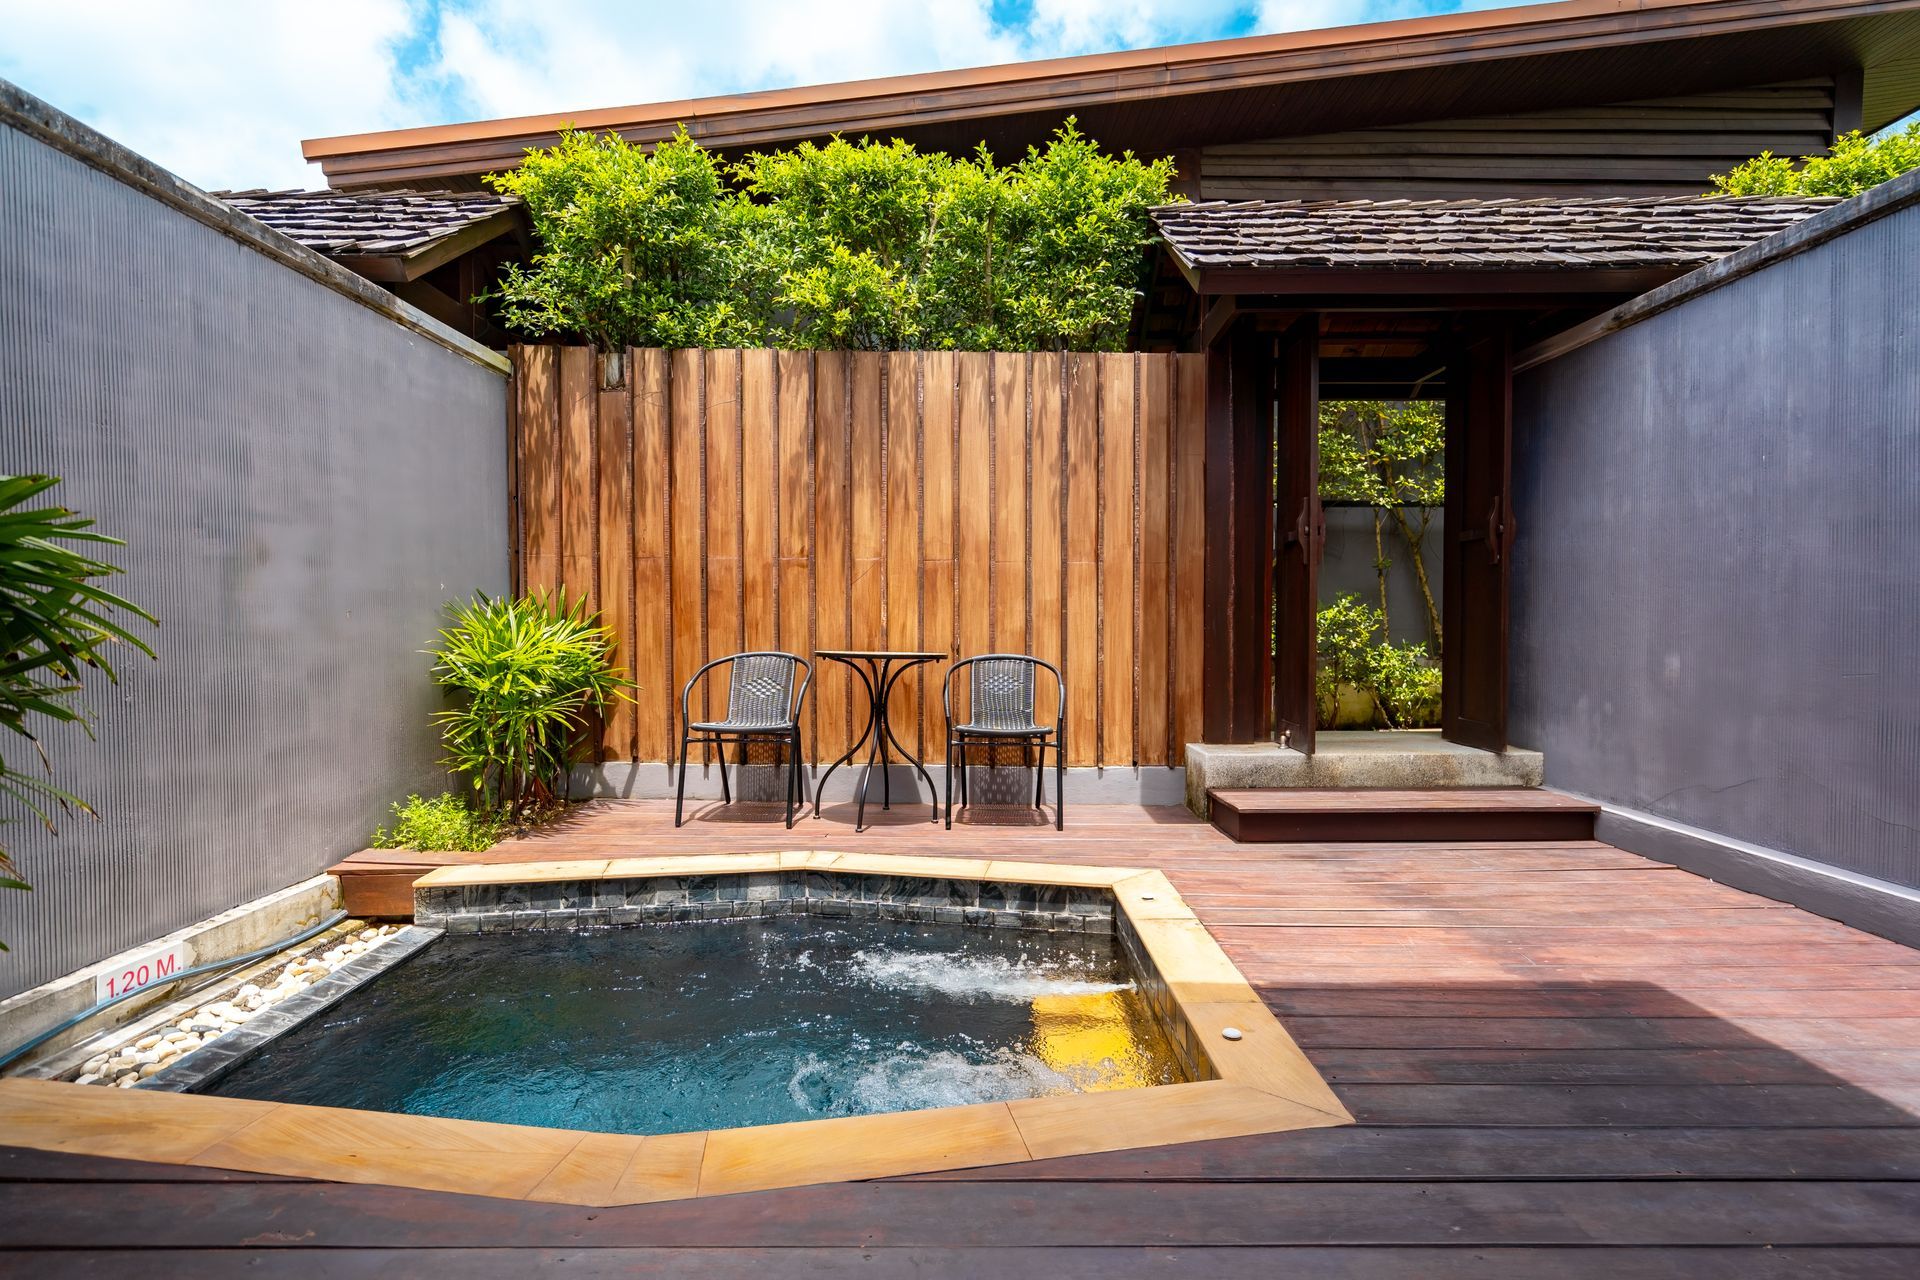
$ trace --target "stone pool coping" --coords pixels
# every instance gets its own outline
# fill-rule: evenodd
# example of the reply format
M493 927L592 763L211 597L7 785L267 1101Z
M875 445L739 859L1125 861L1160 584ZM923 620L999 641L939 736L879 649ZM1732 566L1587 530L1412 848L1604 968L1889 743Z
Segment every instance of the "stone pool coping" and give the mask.
M1116 932L1133 951L1157 1014L1184 1024L1171 1029L1207 1078L1180 1084L672 1135L620 1135L25 1079L0 1079L0 1144L173 1164L591 1206L615 1206L973 1167L1348 1124L1353 1118L1162 873L1131 868L809 850L781 853L687 855L448 867L421 878L415 893L451 888L809 871L847 875L1074 887L1111 892Z

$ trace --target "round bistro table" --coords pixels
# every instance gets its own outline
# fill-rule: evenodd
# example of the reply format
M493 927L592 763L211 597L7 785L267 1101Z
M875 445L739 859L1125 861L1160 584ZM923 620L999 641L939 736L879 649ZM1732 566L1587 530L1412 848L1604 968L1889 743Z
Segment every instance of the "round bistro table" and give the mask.
M920 666L946 660L945 652L925 651L848 650L816 650L817 657L843 664L858 678L868 695L868 720L863 732L850 748L828 768L815 785L815 818L820 817L820 805L826 782L839 766L850 761L871 737L866 776L862 779L856 814L856 831L864 827L864 811L875 764L879 765L883 785L882 809L890 809L889 743L927 784L933 800L930 808L933 822L939 819L938 792L925 769L893 732L887 707L894 687L903 674Z

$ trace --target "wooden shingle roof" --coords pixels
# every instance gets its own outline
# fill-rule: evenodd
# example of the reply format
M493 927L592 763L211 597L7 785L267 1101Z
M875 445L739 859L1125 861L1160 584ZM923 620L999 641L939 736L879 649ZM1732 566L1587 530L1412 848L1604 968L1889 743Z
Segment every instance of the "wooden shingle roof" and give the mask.
M491 193L421 192L410 191L354 192L295 190L247 190L214 193L218 198L294 240L328 256L354 255L409 256L517 207L517 200Z
M1162 207L1152 213L1158 230L1178 262L1189 272L1290 271L1635 271L1691 268L1749 245L1837 203L1835 198L1715 197L1641 198L1554 198L1497 200L1212 202Z

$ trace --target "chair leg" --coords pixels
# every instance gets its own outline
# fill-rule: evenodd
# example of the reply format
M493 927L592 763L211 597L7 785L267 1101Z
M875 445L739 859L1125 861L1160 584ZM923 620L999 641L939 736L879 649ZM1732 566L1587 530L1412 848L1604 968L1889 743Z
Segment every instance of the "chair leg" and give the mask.
M726 744L724 740L716 739L716 749L714 755L719 770L723 791L723 803L730 806L732 802L727 770L727 757Z
M1064 741L1063 736L1053 744L1056 755L1056 830L1064 830Z
M683 818L684 794L688 757L688 736L684 730L679 755L679 775L676 796L676 810L675 823L676 829L682 825Z
M944 811L946 828L951 830L955 781L955 745L951 737L946 744L945 760L946 766Z
M799 804L803 809L807 802L807 789L806 766L804 756L804 738L797 726L794 733Z
M789 830L794 826L795 805L798 786L798 763L799 757L797 732L788 738L788 770L785 824Z
M1035 745L1033 752L1033 765L1035 773L1035 798L1034 805L1036 809L1041 809L1043 801L1043 790L1045 767L1045 745L1043 740Z

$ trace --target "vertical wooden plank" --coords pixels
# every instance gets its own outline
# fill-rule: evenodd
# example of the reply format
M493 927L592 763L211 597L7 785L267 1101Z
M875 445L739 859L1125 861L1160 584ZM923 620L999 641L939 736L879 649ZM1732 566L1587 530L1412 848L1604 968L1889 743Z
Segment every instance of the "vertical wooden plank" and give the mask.
M669 354L660 348L630 351L629 386L632 394L633 560L634 623L630 677L635 681L636 758L643 761L665 760L677 738L677 689L667 655L673 618L668 578L667 511L672 475L669 393Z
M560 517L559 398L557 380L558 349L551 346L525 347L522 374L523 411L521 415L522 483L522 508L524 527L524 588L529 594L553 589L560 577L561 530Z
M928 352L922 356L922 457L925 542L922 551L922 571L925 594L924 648L947 652L950 660L958 656L954 636L955 602L955 491L954 442L957 405L957 360L953 352ZM944 758L945 727L940 694L946 671L943 663L930 677L923 724L929 753Z
M919 353L898 352L887 355L886 473L886 648L910 650L922 648L923 596L919 437ZM901 736L924 759L925 749L918 727L923 716L922 670L914 670L901 681L893 709L900 716Z
M1078 353L1068 356L1066 471L1067 476L1066 679L1068 690L1068 758L1070 765L1094 764L1098 758L1097 734L1102 695L1099 664L1100 618L1099 542L1101 369L1097 355Z
M779 570L779 607L776 614L777 647L813 660L809 623L812 600L811 545L814 512L813 479L812 354L802 351L781 351L777 357L778 403L778 435L776 453L779 475L779 519L776 533ZM814 708L822 673L815 661L815 686L808 695L807 734L809 750L817 717Z
M570 600L586 599L590 608L597 608L598 575L596 568L595 524L598 516L596 460L597 446L594 422L596 374L593 349L569 346L560 350L561 521L560 580Z
M670 414L672 474L669 512L670 528L672 641L671 664L676 699L696 670L707 660L703 585L706 508L703 479L703 441L704 353L698 350L675 350L670 354L672 387ZM706 715L707 701L704 695L690 704L695 715Z
M1027 623L1027 437L1028 411L1026 377L1027 356L1022 353L999 353L992 356L993 402L992 600L992 645L999 651L1028 653L1030 640Z
M847 647L849 623L849 569L851 502L849 479L848 352L820 352L816 357L815 396L815 483L816 523L814 556L817 648L827 649ZM824 761L834 759L851 744L851 674L843 665L823 664L819 680L817 756Z
M990 544L992 515L989 503L992 477L990 462L991 355L971 352L958 354L959 434L955 462L958 472L958 539L955 551L958 563L958 596L956 603L961 659L992 651L989 615L992 606Z
M1032 633L1030 652L1059 667L1066 659L1062 639L1063 590L1066 570L1062 538L1064 466L1062 393L1065 366L1063 357L1055 352L1034 355L1031 378L1033 463L1030 489L1032 548L1030 560ZM1050 693L1041 695L1044 704Z
M1101 642L1102 690L1100 762L1106 765L1132 765L1135 761L1134 681L1137 675L1134 644L1135 570L1137 551L1137 518L1134 457L1137 440L1135 354L1121 353L1101 355L1102 420L1101 425Z
M511 368L507 420L507 529L509 541L509 592L517 596L524 591L524 526L522 484L522 448L520 425L526 413L525 345L510 344L507 353Z
M781 495L776 446L775 353L767 348L740 352L741 420L742 531L741 562L744 649L773 649L775 630L774 603L777 563L775 521Z
M706 611L708 656L715 657L745 649L742 602L741 547L743 519L739 388L740 352L729 348L707 351L705 387L706 451Z
M598 391L595 416L597 437L599 578L598 599L602 623L614 634L612 660L623 671L632 668L634 620L633 616L632 441L631 399L628 387ZM623 698L615 702L606 715L602 733L600 759L626 762L635 758L635 705Z
M882 383L885 356L877 352L854 352L849 360L852 386L851 455L852 556L850 642L856 648L883 648L885 635L884 524L886 510Z
M1170 529L1169 524L1168 456L1171 400L1171 356L1157 353L1140 356L1139 419L1139 623L1135 639L1138 676L1137 716L1139 725L1138 758L1142 764L1167 764L1170 702L1168 678Z
M1184 763L1185 743L1202 741L1203 723L1205 592L1205 544L1206 386L1208 357L1204 354L1174 355L1174 416L1171 452L1173 504L1172 519L1175 554L1171 587L1173 618L1170 673L1174 691L1173 763Z

